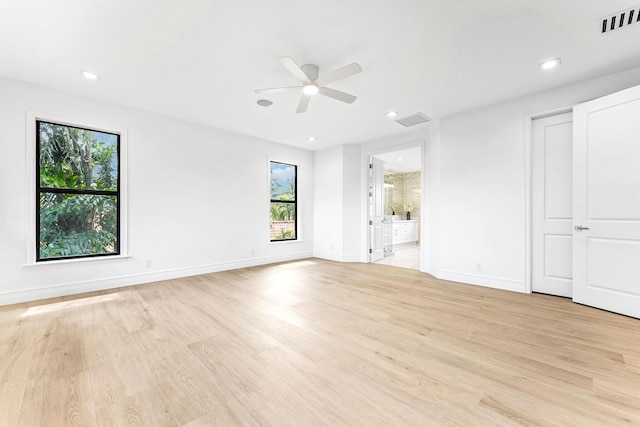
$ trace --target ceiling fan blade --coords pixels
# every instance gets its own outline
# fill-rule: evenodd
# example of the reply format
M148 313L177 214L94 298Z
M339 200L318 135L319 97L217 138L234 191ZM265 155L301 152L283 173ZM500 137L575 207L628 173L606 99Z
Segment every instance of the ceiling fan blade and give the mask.
M292 90L298 89L302 89L302 86L297 86L293 87L286 87L272 88L255 90L255 93L260 94L268 94L275 93Z
M329 73L315 80L313 83L320 86L325 85L358 73L362 71L362 69L360 65L356 63L352 63L339 69Z
M285 68L304 84L310 84L311 82L307 75L304 72L290 57L279 57L278 59Z
M306 111L310 101L311 97L311 95L303 94L303 95L300 100L298 107L296 111L298 113L302 113Z
M319 93L321 94L340 101L351 104L358 98L353 95L340 91L332 89L325 87L319 87Z

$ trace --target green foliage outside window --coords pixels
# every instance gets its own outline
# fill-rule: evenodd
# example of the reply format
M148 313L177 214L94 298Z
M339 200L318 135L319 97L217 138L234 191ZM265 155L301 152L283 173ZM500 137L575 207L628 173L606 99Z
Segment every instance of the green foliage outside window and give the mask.
M294 165L276 162L270 162L270 184L271 188L270 203L271 237L271 241L284 240L295 240L297 224L296 218L297 202L296 204L297 180L297 167Z
M119 135L38 121L37 123L39 163L38 188L39 241L38 258L40 260L119 253L118 235L119 159L118 153Z

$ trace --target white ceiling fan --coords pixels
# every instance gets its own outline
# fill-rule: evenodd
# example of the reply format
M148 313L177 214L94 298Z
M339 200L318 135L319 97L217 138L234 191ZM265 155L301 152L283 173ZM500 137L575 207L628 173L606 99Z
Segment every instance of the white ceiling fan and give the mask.
M325 85L361 72L362 68L359 64L353 63L320 77L318 66L311 64L306 64L300 67L289 57L279 57L278 59L284 67L302 83L302 86L272 88L255 90L256 94L267 94L285 91L302 89L303 93L296 112L301 113L305 112L312 96L318 93L343 102L351 104L358 98L356 96L340 91L325 87Z

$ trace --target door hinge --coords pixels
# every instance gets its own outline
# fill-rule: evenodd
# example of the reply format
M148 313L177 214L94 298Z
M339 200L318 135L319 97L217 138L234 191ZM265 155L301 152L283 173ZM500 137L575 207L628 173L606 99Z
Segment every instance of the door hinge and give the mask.
M369 254L372 254L373 253L373 249L371 247L369 250Z
M369 223L369 225L373 225L373 221L370 220Z
M369 166L370 169L373 169L373 164L370 163Z

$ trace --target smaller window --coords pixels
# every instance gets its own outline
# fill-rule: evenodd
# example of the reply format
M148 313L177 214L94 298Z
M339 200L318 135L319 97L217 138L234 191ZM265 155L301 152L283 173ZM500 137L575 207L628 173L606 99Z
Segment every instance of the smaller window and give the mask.
M295 165L271 161L270 166L270 241L288 241L297 239L297 166Z

